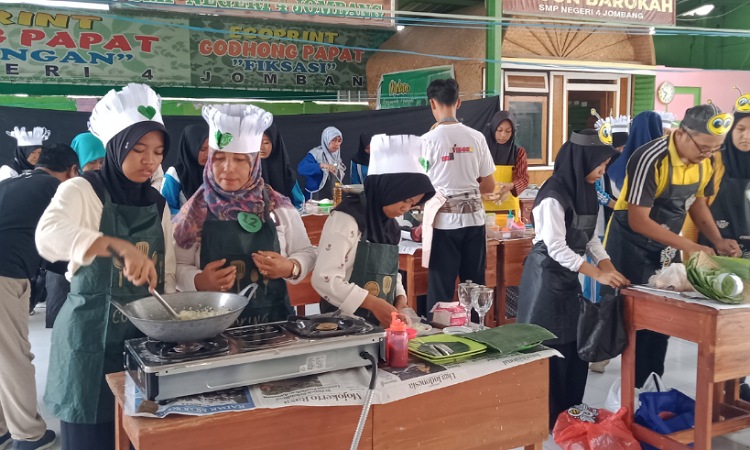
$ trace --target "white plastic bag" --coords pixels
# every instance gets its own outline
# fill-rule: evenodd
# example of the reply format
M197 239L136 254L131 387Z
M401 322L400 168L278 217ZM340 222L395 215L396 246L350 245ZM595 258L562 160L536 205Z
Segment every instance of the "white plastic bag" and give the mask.
M634 407L636 411L640 405L639 398L640 393L645 392L663 392L669 390L665 385L659 375L653 372L651 372L642 389L635 388L635 400ZM614 412L618 410L621 406L621 378L617 378L613 383L609 390L605 404L605 409Z
M656 274L649 278L648 285L655 288L673 290L678 292L693 291L694 289L692 285L688 280L685 266L681 263L673 263L663 269L657 271Z

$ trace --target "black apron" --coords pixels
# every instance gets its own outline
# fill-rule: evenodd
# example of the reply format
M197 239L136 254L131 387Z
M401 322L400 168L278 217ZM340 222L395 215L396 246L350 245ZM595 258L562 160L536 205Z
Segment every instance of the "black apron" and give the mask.
M386 301L391 305L395 305L395 296L398 272L399 250L397 245L392 245L368 242L364 237L359 240L353 267L349 282L354 284L366 290L371 294ZM379 326L380 322L368 309L359 308L355 311L356 315L362 317L372 324ZM335 312L338 308L329 303L326 299L321 299L320 304L321 313Z
M557 339L546 341L547 345L560 345L576 341L578 320L580 311L579 297L582 296L578 273L563 267L548 254L547 248L543 241L539 241L534 246L524 262L524 267L519 288L518 309L517 319L519 323L530 323L540 325L556 335ZM584 255L588 243L595 234L597 215L578 215L571 209L566 214L572 214L572 219L566 229L566 243L577 255Z
M333 190L336 182L332 173L328 173L326 180L322 188L315 192L310 193L310 198L314 200L331 199L333 198Z
M78 268L72 279L70 294L61 309L52 332L49 369L44 399L47 408L61 421L78 424L93 424L111 422L115 419L114 397L105 380L105 374L123 371L124 340L143 336L109 300L114 298L123 303L150 296L147 285L136 287L122 274L123 268L110 258L97 258L89 265ZM156 205L142 207L113 204L106 190L99 230L105 235L129 241L154 261L158 276L157 290L164 292L165 243L161 216Z
M742 257L750 259L750 179L727 178L726 173L721 181L720 188L710 208L713 217L722 237L726 239L732 239L737 241L742 251ZM698 242L703 245L714 246L700 233Z
M628 224L628 210L619 210L614 212L605 239L606 250L615 268L634 284L646 284L651 276L658 270L680 260L677 250L655 241L633 231ZM673 169L670 161L668 161L668 188L655 200L649 216L652 220L676 234L681 232L687 213L687 201L697 193L703 176L702 164L699 168L699 179L697 183L686 185L676 185L672 184ZM602 293L611 288L602 285Z
M237 268L235 284L231 290L238 293L251 283L258 283L259 287L247 306L233 326L240 326L286 320L293 312L288 295L285 279L268 279L261 274L252 259L252 254L259 251L270 251L281 253L275 222L269 209L270 202L267 193L264 189L264 217L260 229L254 233L246 231L237 220L225 221L220 220L209 211L202 231L200 260L202 269L210 262L226 258L227 264Z

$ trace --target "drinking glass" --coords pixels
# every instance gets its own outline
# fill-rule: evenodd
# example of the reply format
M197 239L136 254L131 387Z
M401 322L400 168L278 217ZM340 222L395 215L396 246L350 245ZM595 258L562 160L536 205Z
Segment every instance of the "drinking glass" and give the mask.
M473 289L471 295L472 305L479 315L480 331L489 328L484 325L485 321L485 316L492 304L494 297L494 290L483 286Z
M471 322L471 318L472 300L471 294L474 289L480 285L474 283L470 280L466 280L465 282L458 285L458 293L459 303L465 308L467 320L465 326L469 326Z

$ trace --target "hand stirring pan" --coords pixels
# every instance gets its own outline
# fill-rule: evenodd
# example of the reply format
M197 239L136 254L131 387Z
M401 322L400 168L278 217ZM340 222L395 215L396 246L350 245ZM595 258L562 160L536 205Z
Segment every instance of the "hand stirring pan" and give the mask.
M177 320L181 320L179 315L163 298L155 289L149 288L149 292L154 296L165 309L169 312L173 319ZM125 265L124 261L120 255L109 245L108 249L111 254L112 258L124 269Z

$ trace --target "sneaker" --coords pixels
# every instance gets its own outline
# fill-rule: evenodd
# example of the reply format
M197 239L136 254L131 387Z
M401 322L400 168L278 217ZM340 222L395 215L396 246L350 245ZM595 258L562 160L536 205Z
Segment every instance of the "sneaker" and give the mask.
M11 435L9 431L4 434L0 436L0 450L4 449L13 442L11 438Z
M592 363L589 364L589 370L599 373L603 373L605 372L605 368L609 363L609 359L604 361Z
M50 448L54 444L56 439L56 435L54 431L50 430L46 430L43 436L39 439L35 441L15 441L14 445L13 450L41 450Z

